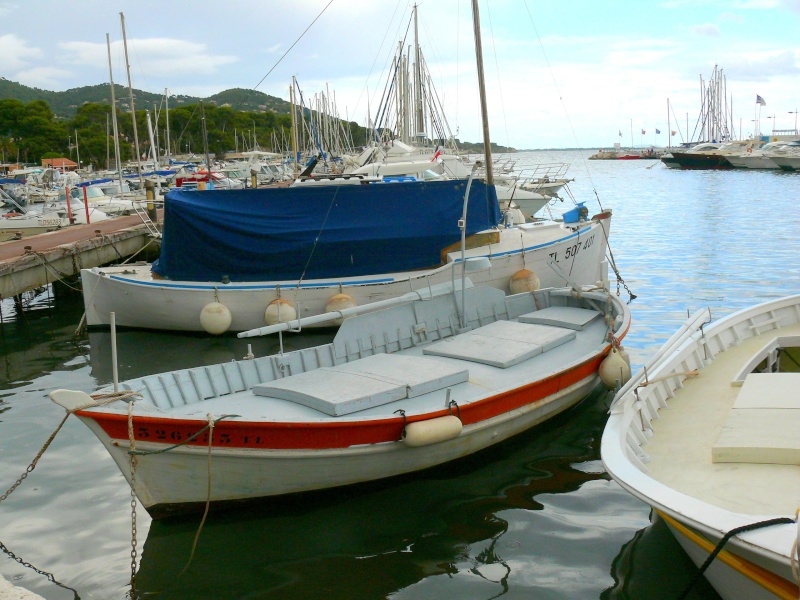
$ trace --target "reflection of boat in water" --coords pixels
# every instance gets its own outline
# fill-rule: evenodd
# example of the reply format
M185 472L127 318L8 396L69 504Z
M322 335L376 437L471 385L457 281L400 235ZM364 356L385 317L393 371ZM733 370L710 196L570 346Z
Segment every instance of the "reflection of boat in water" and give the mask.
M654 590L659 590L661 598L678 598L696 572L696 568L671 534L665 522L656 515L652 514L652 524L637 531L631 540L624 544L612 563L611 572L615 582L613 587L606 591L603 598L655 598ZM694 585L693 592L686 598L710 600L719 597L707 581L701 579Z
M60 293L57 302L50 286L26 292L17 299L7 298L0 300L0 309L2 316L0 327L0 382L32 380L44 373L62 370L63 366L86 352L81 341L67 344L60 340L71 339L82 310L82 304L79 294Z

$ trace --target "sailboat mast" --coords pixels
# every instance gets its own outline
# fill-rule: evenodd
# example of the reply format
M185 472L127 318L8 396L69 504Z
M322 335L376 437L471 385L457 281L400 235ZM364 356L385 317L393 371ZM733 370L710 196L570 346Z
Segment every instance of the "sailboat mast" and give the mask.
M78 168L80 168L80 162L79 145L78 140L77 129L74 129L75 137L75 144L77 155Z
M473 23L474 31L480 99L482 115L484 144L486 167L486 183L490 186L494 184L488 121L488 111L487 107L483 63L478 0L472 0Z
M415 137L419 137L423 130L424 125L423 120L423 111L421 87L421 69L420 50L418 34L418 24L417 9L418 5L414 4L414 25L415 47L414 84L415 117L414 132Z
M167 168L170 168L171 158L170 136L169 113L169 106L168 104L169 92L167 88L165 88L165 96L166 118L166 146L167 164Z
M151 155L153 159L154 165L154 170L158 170L158 157L157 146L156 142L154 138L154 134L150 112L146 110L146 119L151 150Z
M106 126L107 149L107 154L106 169L110 168L109 167L110 159L110 131L109 116L107 113Z
M126 68L130 99L130 108L131 112L135 147L136 152L137 168L139 176L140 186L144 187L141 165L140 151L137 128L131 77L130 72L130 67L127 46L125 24L124 14L120 12Z
M670 110L670 102L668 97L667 100L667 104L668 128L667 132L668 140L668 149L671 149L671 137L672 137L671 133Z
M207 127L204 110L204 105L202 99L200 102L202 131L203 137L205 158L208 174L209 187L213 184L212 174L212 166L210 160L207 135Z
M109 72L111 92L111 106L112 120L114 139L114 146L116 165L120 188L119 192L123 193L123 188L122 167L120 154L118 128L115 99L115 93L112 69L109 34L106 34L109 68Z
M295 84L295 77L292 75L292 82L290 86L291 120L291 133L292 153L293 173L295 178L297 177L298 169L298 147L297 128L296 107L294 90Z

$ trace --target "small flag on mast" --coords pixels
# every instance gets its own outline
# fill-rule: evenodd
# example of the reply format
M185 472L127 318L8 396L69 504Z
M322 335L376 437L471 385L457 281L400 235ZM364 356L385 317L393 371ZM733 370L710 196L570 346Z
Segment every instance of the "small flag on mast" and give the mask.
M647 134L646 133L646 132L643 128L641 131L642 136L643 135Z
M655 132L656 134L660 134L661 133L660 130L656 128Z
M622 137L622 134L620 129L619 132L619 137Z
M759 95L757 95L756 103L762 106L766 106L766 103L764 99Z
M673 130L671 132L672 137L673 135L674 137L677 133L677 131Z

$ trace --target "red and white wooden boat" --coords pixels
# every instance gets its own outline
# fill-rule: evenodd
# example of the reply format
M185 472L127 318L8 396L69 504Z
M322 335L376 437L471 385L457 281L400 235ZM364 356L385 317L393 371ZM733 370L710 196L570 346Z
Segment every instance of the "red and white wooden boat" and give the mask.
M615 348L630 328L630 310L607 290L548 289L508 296L493 287L470 287L468 279L461 290L450 284L422 292L413 292L382 309L356 308L363 313L345 320L331 343L283 354L193 368L139 378L120 384L120 392L136 393L108 402L81 392L56 390L50 398L74 413L98 436L131 484L141 502L153 516L200 508L207 502L222 503L343 486L418 471L475 453L545 421L579 402L600 383L601 363L613 382L631 371ZM133 445L140 454L132 478L129 452ZM296 322L272 326L272 330L298 326ZM239 335L261 334L265 328Z

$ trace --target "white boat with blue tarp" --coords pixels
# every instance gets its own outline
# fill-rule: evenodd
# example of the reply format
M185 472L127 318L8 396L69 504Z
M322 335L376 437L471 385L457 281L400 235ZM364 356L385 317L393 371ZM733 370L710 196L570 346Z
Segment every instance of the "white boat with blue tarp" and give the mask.
M221 191L171 191L166 197L161 256L154 265L123 265L82 270L82 281L88 326L109 326L112 311L121 327L211 332L242 331L272 323L380 301L451 280L461 256L459 220L463 211L467 180L439 181L369 182L357 185L329 185ZM606 253L610 226L610 210L590 218L582 205L565 215L564 222L540 221L505 227L493 187L476 180L471 184L465 228L467 259L486 258L479 266L472 264L470 276L476 285L488 285L510 292L573 284L593 284L607 279Z

